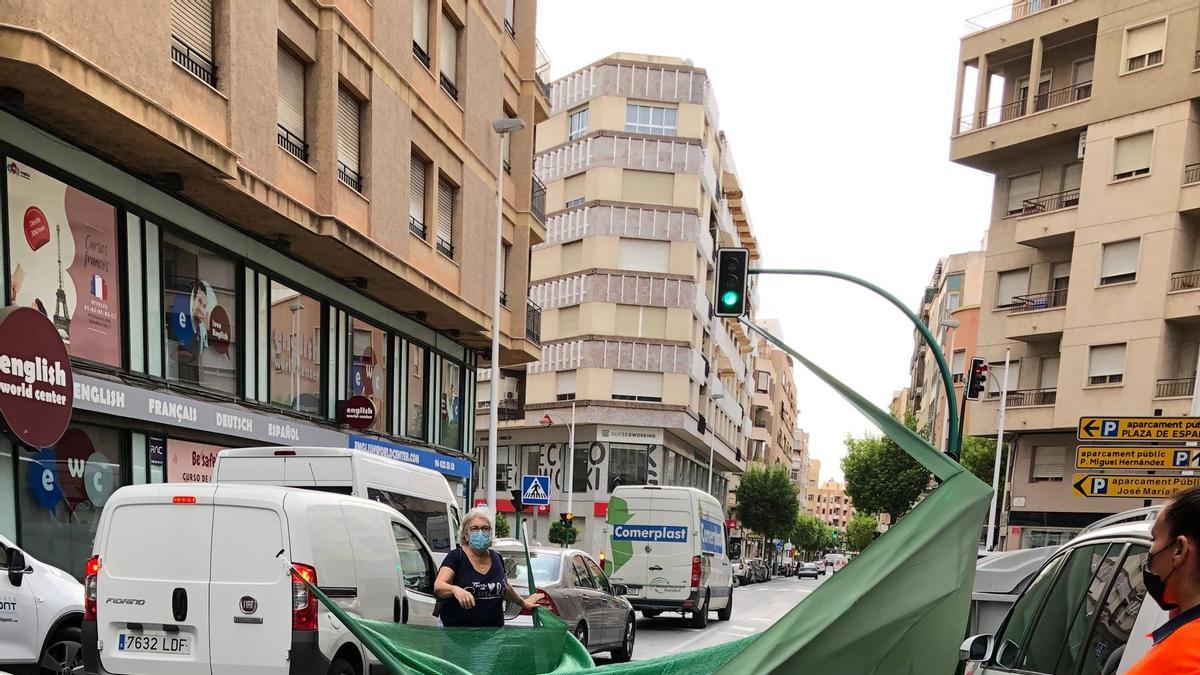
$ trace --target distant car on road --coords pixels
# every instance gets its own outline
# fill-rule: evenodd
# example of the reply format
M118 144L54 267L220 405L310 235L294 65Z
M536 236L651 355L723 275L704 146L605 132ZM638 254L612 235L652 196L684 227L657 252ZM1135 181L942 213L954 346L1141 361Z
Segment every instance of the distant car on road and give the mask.
M839 553L830 553L824 555L822 559L826 567L828 572L836 572L843 568L848 563L848 559L846 555Z
M536 590L545 594L542 605L564 620L577 638L591 653L609 651L615 662L628 662L632 657L636 633L636 621L632 605L622 595L628 591L623 585L611 583L592 556L580 550L552 547L530 546L528 563L532 568ZM522 596L528 595L528 568L523 545L515 539L499 539L492 547L501 555L508 580ZM532 626L532 614L510 605L506 613L506 625Z
M795 575L799 578L811 578L816 579L821 572L816 563L810 562L804 562L799 564Z

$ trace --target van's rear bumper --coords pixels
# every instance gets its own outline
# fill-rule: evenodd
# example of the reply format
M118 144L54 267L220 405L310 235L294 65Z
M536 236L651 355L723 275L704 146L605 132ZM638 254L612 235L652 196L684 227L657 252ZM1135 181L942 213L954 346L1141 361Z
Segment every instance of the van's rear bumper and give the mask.
M700 589L692 591L686 599L679 600L665 599L654 599L623 596L635 610L670 611L690 611L696 607L700 597Z
M295 631L292 633L291 648L289 654L289 675L315 675L327 673L331 662L321 652L318 640L318 633L314 631L304 632ZM84 669L86 675L113 675L104 669L99 658L97 625L95 621L82 621L81 634Z

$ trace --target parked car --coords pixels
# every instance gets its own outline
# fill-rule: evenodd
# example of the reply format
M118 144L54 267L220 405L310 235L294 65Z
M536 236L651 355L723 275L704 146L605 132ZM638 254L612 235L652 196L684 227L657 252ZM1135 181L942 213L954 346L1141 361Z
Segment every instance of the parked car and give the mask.
M799 564L796 575L799 578L811 578L816 579L821 572L820 571L817 564L812 562L804 562Z
M750 583L748 576L748 568L746 562L743 560L733 560L731 563L731 568L735 587L739 585L745 585Z
M747 574L750 583L759 583L767 580L766 569L765 563L760 559L756 558L746 559Z
M1168 616L1154 601L1144 602L1146 593L1141 570L1147 559L1151 543L1151 521L1135 520L1084 532L1054 552L1019 594L998 631L967 637L959 651L966 675L997 675L1014 671L1038 673L1077 672L1106 674L1124 672L1143 656L1152 644L1147 634L1167 620Z
M80 651L80 628L83 617L83 586L73 577L64 571L41 562L25 553L6 538L0 536L0 631L0 670L21 671L28 668L31 672L40 665L44 672L72 672L83 666Z
M435 569L431 551L410 520L388 506L357 497L293 488L210 483L137 485L120 488L109 499L98 523L92 558L87 561L82 645L86 670L90 674L124 673L318 675L365 672L372 659L356 638L307 589L301 578L317 586L349 612L374 621L435 624L431 599ZM289 560L294 567L290 575L284 566Z
M631 661L636 635L636 620L633 607L623 596L628 590L624 585L612 583L589 554L577 549L552 547L530 546L528 563L532 565L535 590L544 594L543 605L566 622L575 636L591 653L609 651L614 662ZM527 562L523 545L515 539L500 539L492 546L502 557L508 581L524 596L529 595ZM532 626L532 614L512 604L506 610L506 625Z

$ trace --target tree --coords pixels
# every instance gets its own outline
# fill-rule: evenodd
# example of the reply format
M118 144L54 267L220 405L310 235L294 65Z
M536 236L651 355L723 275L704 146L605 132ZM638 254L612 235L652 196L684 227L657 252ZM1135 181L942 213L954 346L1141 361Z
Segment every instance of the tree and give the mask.
M495 523L495 533L497 538L505 538L510 537L510 528L506 516L502 513L497 513Z
M858 511L869 514L887 513L894 525L909 510L930 482L930 474L920 464L889 438L867 434L860 438L848 436L845 441L848 451L841 464L847 483L846 491ZM904 421L906 426L915 431L916 425L915 417L910 411Z
M847 549L854 551L861 551L873 542L878 523L876 519L868 515L858 514L853 517L847 527Z
M806 513L798 515L789 537L796 548L806 552L814 552L820 549L824 539L823 523L815 516Z
M996 445L994 439L975 437L966 437L963 441L961 457L961 464L969 471L982 481L990 485L992 484ZM1006 457L1001 463L1000 472L1000 482L998 488L999 493L1003 495L1004 483L1006 476L1006 462L1007 452Z
M552 522L549 535L549 541L564 546L569 546L575 543L579 531L573 525L568 525L561 519Z
M744 474L736 491L736 511L743 526L762 535L770 555L774 553L773 539L790 533L799 513L799 504L797 500L797 488L786 469L779 465L768 468L755 464Z

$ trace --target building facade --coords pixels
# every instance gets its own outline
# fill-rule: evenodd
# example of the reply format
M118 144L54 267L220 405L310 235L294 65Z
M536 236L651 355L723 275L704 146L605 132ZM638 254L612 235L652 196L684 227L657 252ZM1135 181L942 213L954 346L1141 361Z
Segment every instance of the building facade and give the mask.
M549 520L567 510L565 487L566 444L574 415L572 510L582 546L598 551L610 490L621 484L686 485L709 491L725 503L730 477L744 470L747 459L753 367L752 338L738 322L714 318L710 302L716 247L749 247L753 261L759 256L730 147L720 128L715 96L705 71L677 58L616 53L550 83L551 118L538 125L535 168L546 187L547 239L532 249L531 294L543 311L541 360L524 368L503 369L506 412L498 430L500 489L515 487L521 473L548 473L552 479L552 504L535 522L545 536ZM481 426L477 442L482 446L489 431Z
M794 441L791 465L791 477L797 488L797 498L803 511L807 500L809 463L812 459L810 454L809 439L809 433L797 427L794 433Z
M753 374L753 398L751 404L751 416L752 428L749 457L751 462L759 462L769 467L781 465L790 471L795 447L795 428L797 413L797 403L792 360L789 355L756 334L751 337L754 345ZM768 319L760 321L764 328L773 335L782 339L782 330L778 320Z
M821 483L815 494L813 515L817 516L825 525L837 531L838 540L844 545L847 527L856 512L850 498L845 492L846 486L845 482L828 479Z
M1085 498L1073 491L1077 421L1084 415L1187 415L1193 408L1200 320L1200 245L1200 112L1195 101L1200 3L1153 0L1125 3L1076 0L1057 3L1018 3L1013 10L983 17L961 41L951 159L996 176L985 262L978 345L994 376L1002 375L1006 352L1010 355L1005 433L1012 446L1000 533L1002 544L1009 549L1059 543L1102 515L1144 505L1142 500ZM968 432L973 435L995 435L1000 393L992 376L986 400L976 406Z
M43 561L80 575L106 498L121 484L209 480L219 448L254 444L358 447L443 471L466 506L472 489L474 377L494 321L500 322L503 364L524 363L539 357L536 308L527 302L528 248L545 239L532 172L533 126L550 112L535 73L535 2L318 2L240 3L194 1L77 3L15 0L0 7L0 148L5 158L3 229L6 304L36 308L53 321L69 350L75 376L72 425L53 447L27 448L7 437L0 445L0 531ZM503 192L503 235L508 264L506 308L495 318L490 312L497 191ZM490 123L501 116L520 116L529 128L515 135L505 157ZM343 425L342 402L374 414Z

